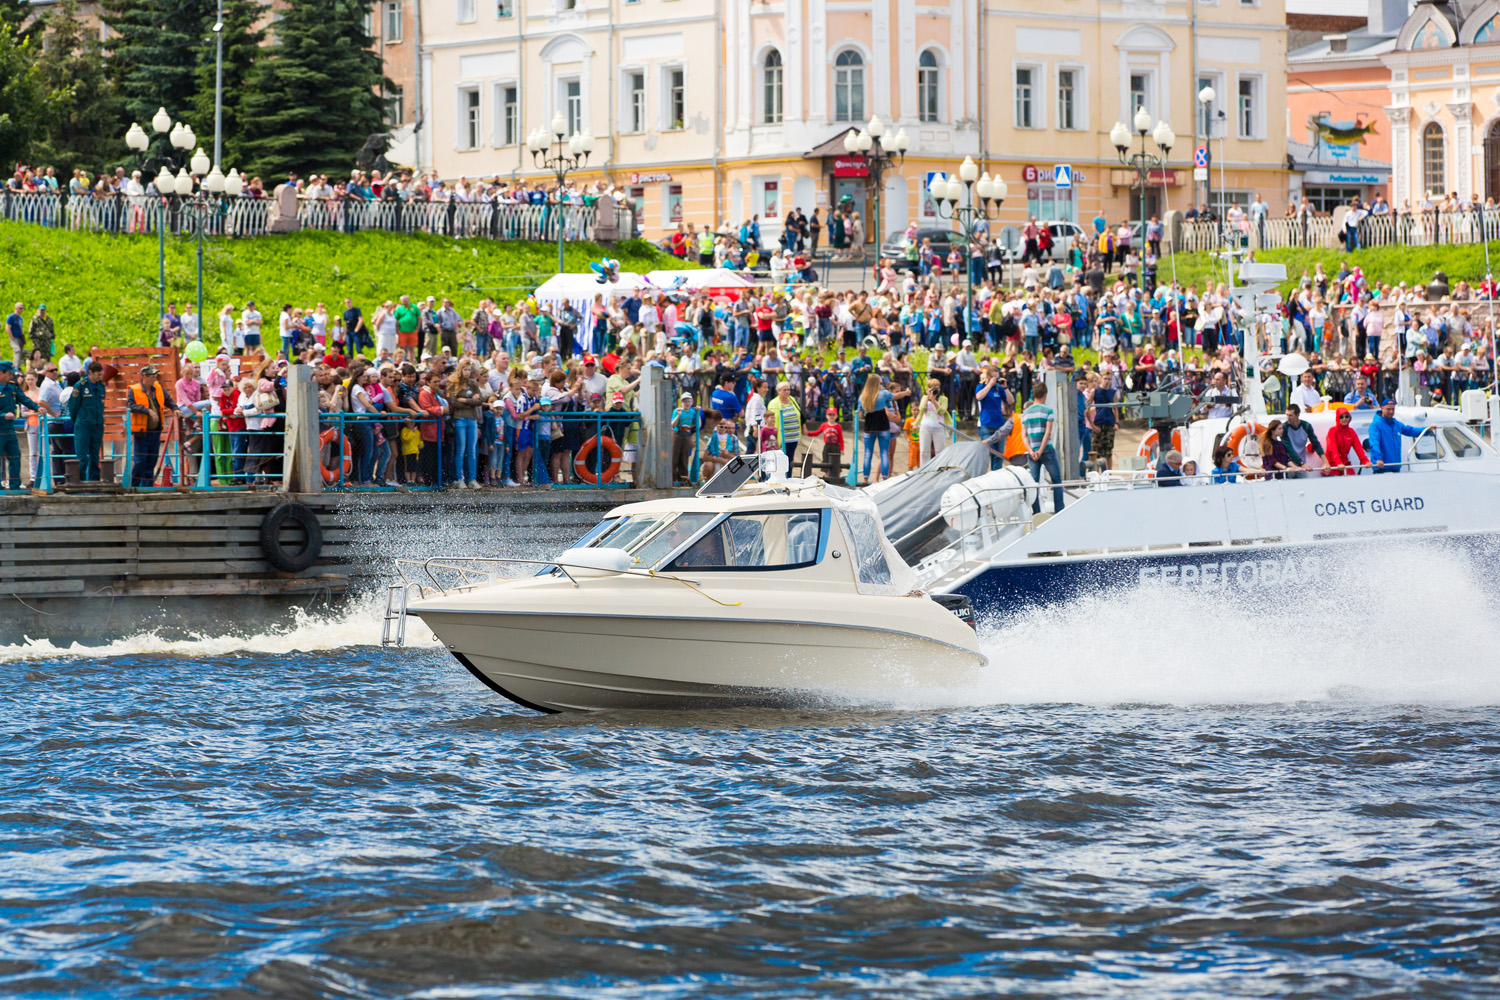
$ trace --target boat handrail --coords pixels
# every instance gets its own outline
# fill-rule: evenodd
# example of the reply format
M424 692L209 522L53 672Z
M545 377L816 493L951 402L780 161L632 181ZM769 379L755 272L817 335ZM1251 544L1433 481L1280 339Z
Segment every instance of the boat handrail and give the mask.
M504 557L479 557L457 556L453 557L432 557L425 560L399 558L395 560L398 574L409 584L413 583L402 569L402 565L419 567L437 591L445 597L450 592L460 592L486 585L494 580L493 572L478 569L466 564L511 564L550 567L562 573L573 586L581 589L581 585L565 564L555 559L527 559ZM641 569L610 570L614 574L683 583L699 587L702 581ZM453 571L465 582L460 585L446 587L431 573L434 568ZM470 582L472 575L487 573L487 579ZM421 591L427 590L420 582L415 582Z

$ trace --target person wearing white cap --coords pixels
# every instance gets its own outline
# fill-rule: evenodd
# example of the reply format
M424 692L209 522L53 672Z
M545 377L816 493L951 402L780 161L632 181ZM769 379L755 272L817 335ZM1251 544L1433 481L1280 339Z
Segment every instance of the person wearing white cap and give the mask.
M683 486L690 484L696 442L701 420L701 411L694 405L692 393L684 392L679 396L678 406L673 412L671 424L673 432L672 460L674 485Z

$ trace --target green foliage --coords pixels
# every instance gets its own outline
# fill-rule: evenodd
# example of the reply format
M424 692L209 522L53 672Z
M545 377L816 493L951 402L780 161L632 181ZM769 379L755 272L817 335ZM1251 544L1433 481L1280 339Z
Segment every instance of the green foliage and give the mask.
M379 95L382 85L391 92L396 86L384 80L382 68L363 25L367 5L351 0L289 0L274 27L275 45L263 51L253 67L244 106L243 151L249 162L241 167L272 181L294 171L304 175L314 172L346 175L369 136L385 133L384 112Z
M44 115L47 101L32 48L34 42L16 35L7 27L0 25L0 163L6 164L6 170L23 156L35 130Z
M223 48L222 165L225 172L244 162L245 109L244 103L249 92L251 72L267 32L259 26L265 15L265 5L257 0L227 0L224 6L223 25ZM217 61L217 44L211 31L200 52L195 77L197 89L193 106L193 123L202 140L202 145L213 156L211 143L214 128Z
M122 101L122 129L132 121L147 123L161 106L176 120L184 120L192 107L196 86L194 75L198 54L208 35L216 11L210 0L102 0L103 17L112 32L108 45L111 80ZM196 132L203 132L203 122L190 122Z
M255 299L267 316L284 302L309 307L322 300L333 312L348 295L369 314L380 301L401 295L451 297L462 311L486 296L502 303L517 302L555 272L556 244L459 240L433 236L410 236L371 231L353 235L307 232L281 237L211 241L205 245L205 309L210 315L229 302L242 309L247 299ZM0 222L0 257L27 265L0 269L0 302L46 303L56 319L59 344L123 346L152 343L157 325L157 239L152 236L119 236L46 229L20 223ZM568 243L566 261L569 272L583 272L605 253L620 259L622 270L643 272L662 267L679 267L675 259L648 246L607 250L595 243ZM186 239L169 238L166 264L167 298L182 303L196 299L196 242Z
M1295 287L1305 269L1310 275L1320 262L1328 275L1337 275L1341 261L1362 268L1369 282L1394 285L1398 282L1426 285L1438 270L1444 271L1452 284L1462 280L1474 282L1483 280L1486 274L1485 246L1465 245L1375 247L1347 253L1332 249L1304 248L1271 249L1257 252L1257 261L1286 264L1288 280L1281 291ZM1226 281L1224 265L1205 253L1177 254L1175 259L1177 280L1184 285L1193 284L1201 291L1209 280ZM1161 280L1170 281L1173 273L1169 259L1163 259L1158 273ZM1490 245L1490 253L1500 265L1500 241Z
M48 113L27 155L32 162L57 167L59 182L65 184L74 168L82 168L92 175L106 164L118 161L125 150L117 130L118 106L107 72L102 44L79 18L76 0L66 0L43 18L49 44L37 61L39 81L48 98Z

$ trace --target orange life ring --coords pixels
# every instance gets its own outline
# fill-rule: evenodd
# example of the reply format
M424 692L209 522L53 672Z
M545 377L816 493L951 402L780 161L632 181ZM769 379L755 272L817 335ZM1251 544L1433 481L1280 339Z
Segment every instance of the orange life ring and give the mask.
M332 443L339 436L336 428L330 428L320 433L319 437L320 445L319 451L321 472L325 483L331 485L339 481L340 473L339 469L329 469L321 460L322 446ZM351 446L348 437L344 436L342 442L342 475L346 482L352 472L352 461Z
M617 474L621 466L622 458L622 450L613 438L596 436L584 442L575 456L574 471L580 480L591 485L601 482L610 482ZM610 456L610 460L602 469L597 478L588 459L596 446L600 446L601 440L603 449Z
M1138 448L1137 457L1152 458L1159 447L1159 432L1153 428L1146 431Z
M1240 444L1253 427L1249 424L1242 424L1234 429L1229 435L1220 441L1220 445L1229 447L1234 454L1238 457ZM1265 427L1259 424L1253 425L1254 433L1258 436L1264 432Z

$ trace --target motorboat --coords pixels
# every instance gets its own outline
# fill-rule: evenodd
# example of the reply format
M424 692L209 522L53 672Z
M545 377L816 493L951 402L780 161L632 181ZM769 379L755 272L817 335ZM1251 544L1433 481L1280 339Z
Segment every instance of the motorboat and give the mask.
M731 462L695 495L617 506L577 542L549 561L436 559L404 564L406 613L420 618L458 661L485 684L520 705L550 712L616 709L873 704L910 700L912 695L972 685L984 661L962 597L935 599L917 588L915 575L886 538L875 503L858 493L809 479L786 479L784 456L773 452L760 460ZM509 574L520 565L534 572L522 577Z
M1166 489L1156 481L1154 460L1140 469L1097 474L1065 484L1065 509L1052 512L1050 494L1017 467L979 472L973 442L949 446L932 464L882 483L873 495L898 550L912 565L922 590L967 596L982 621L1121 587L1160 586L1250 594L1333 579L1339 566L1401 547L1435 547L1500 569L1500 455L1480 430L1496 424L1495 401L1472 389L1458 406L1396 406L1395 418L1420 433L1403 437L1399 472L1326 475L1315 457L1297 479L1256 476L1254 446L1260 431L1285 414L1268 411L1266 397L1279 398L1276 373L1294 380L1307 365L1299 355L1262 355L1253 348L1244 373L1241 403L1229 416L1194 420L1171 432L1173 445L1205 472ZM1366 443L1375 412L1326 399L1302 418L1322 442L1341 410L1350 409L1352 427ZM1214 453L1222 444L1236 452L1246 473L1233 482L1211 483ZM1269 285L1285 276L1262 271L1241 274Z

